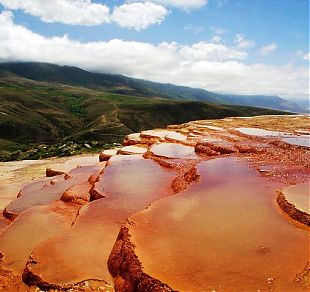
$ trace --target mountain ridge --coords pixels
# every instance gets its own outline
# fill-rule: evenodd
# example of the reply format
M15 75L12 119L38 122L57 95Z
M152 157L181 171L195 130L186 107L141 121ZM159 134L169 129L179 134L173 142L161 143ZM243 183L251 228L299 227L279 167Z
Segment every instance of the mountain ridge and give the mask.
M0 72L8 72L32 80L59 83L70 85L81 86L96 89L104 89L119 94L133 94L137 96L142 96L156 98L161 98L177 100L184 100L203 101L217 104L238 105L252 106L299 113L307 112L308 111L296 103L277 96L222 94L216 93L203 89L176 85L169 83L160 83L128 77L123 75L103 73L93 73L74 66L62 66L53 64L36 62L11 62L9 63L0 63Z

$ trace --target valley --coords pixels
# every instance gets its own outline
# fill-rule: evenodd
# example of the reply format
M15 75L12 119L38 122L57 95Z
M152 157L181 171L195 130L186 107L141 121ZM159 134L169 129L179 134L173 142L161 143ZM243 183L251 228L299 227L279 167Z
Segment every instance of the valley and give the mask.
M265 114L284 114L281 110L224 104L210 95L208 98L194 98L193 93L187 88L181 96L179 87L172 87L170 91L164 90L166 85L157 85L156 90L144 82L117 75L106 75L89 73L76 68L37 63L14 63L12 64L0 64L0 157L2 161L45 158L55 156L65 156L88 152L96 152L103 148L108 148L115 143L120 143L127 134L149 129L164 127L170 124L187 122L192 120L224 118L230 116L249 116Z

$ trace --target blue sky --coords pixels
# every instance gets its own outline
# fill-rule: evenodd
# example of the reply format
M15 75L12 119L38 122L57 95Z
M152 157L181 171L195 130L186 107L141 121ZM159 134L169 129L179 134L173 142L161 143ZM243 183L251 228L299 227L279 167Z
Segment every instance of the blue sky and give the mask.
M307 98L309 90L309 0L195 0L191 1L179 0L122 1L60 0L0 0L0 8L3 21L1 25L5 33L5 26L9 27L10 39L20 34L21 46L29 42L36 54L24 54L1 42L1 26L0 30L0 47L5 53L0 61L46 61L61 64L76 65L89 70L124 74L135 77L205 88L213 91L250 94L268 94L279 95L291 98ZM56 47L54 56L51 52L38 49L45 41ZM87 62L78 57L78 47L81 47L81 56L87 54ZM124 59L124 69L116 63ZM67 58L58 58L60 54L68 54ZM185 79L181 77L185 71L189 74ZM92 49L94 61L88 53ZM102 58L110 58L109 62L104 62ZM77 57L73 58L72 49ZM112 12L119 9L119 14Z

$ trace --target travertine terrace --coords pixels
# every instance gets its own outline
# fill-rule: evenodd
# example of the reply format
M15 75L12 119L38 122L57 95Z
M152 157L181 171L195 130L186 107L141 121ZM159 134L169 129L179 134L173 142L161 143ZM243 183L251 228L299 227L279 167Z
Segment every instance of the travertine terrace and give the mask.
M261 117L195 121L180 125L172 125L164 129L155 129L129 135L124 139L123 147L104 151L95 157L85 157L72 163L46 163L46 176L27 182L12 176L9 181L0 178L0 195L2 211L0 241L1 264L0 291L56 291L60 290L79 291L305 291L309 286L310 269L309 260L309 195L310 159L309 145L310 125L309 116L261 116ZM3 177L14 168L14 164L0 164Z

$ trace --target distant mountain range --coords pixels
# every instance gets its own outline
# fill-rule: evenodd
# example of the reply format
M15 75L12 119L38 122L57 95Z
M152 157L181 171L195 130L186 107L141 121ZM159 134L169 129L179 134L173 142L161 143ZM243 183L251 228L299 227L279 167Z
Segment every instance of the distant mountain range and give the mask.
M75 86L81 86L97 90L102 90L120 94L129 95L157 98L161 98L177 100L186 100L207 102L216 104L239 105L259 107L298 113L308 112L308 108L301 103L293 102L277 96L253 95L235 95L214 93L206 90L168 84L157 83L138 79L131 78L121 75L117 75L97 73L92 73L76 67L66 66L60 66L52 64L30 62L32 63L4 63L0 64L0 74L11 74L37 81L50 82Z

